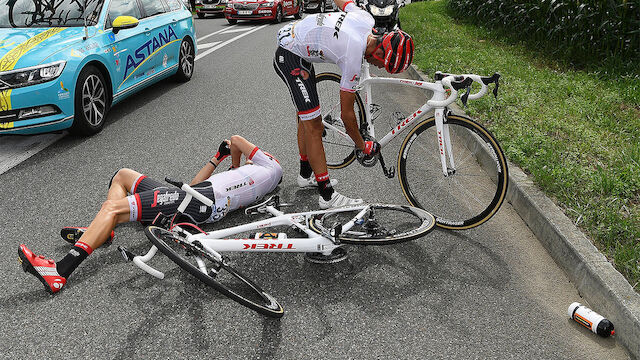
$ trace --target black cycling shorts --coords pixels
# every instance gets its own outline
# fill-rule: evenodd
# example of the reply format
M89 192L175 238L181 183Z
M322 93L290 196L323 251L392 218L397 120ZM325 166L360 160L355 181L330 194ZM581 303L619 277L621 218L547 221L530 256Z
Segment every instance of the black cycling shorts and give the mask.
M299 56L279 46L275 54L273 65L276 72L286 84L289 90L292 99L297 109L297 113L301 120L310 120L315 118L321 116L320 107L316 86L315 70L312 63L305 60Z
M130 221L153 221L160 212L166 215L173 215L184 198L187 193L179 188L164 185L165 183L152 179L142 174L134 183L130 189L131 195L127 197L129 203L130 215ZM210 217L212 213L212 208L205 205L196 199L192 199L183 214L192 222L198 224L206 222ZM214 200L214 192L210 181L205 181L191 187L211 200Z

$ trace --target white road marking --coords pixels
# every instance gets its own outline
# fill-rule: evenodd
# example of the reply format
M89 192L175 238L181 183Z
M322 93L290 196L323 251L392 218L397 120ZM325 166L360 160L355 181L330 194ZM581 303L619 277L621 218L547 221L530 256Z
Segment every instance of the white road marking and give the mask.
M59 134L48 134L33 136L2 136L0 143L0 174L2 174L46 148L52 144L66 136L66 132Z
M228 27L227 27L212 33L206 35L198 39L197 38L197 42L199 42L207 38L217 34L228 30L238 25L232 25Z
M229 29L226 29L228 30L221 33L223 34L227 34L231 33L247 31L248 29L245 27L241 28Z
M235 41L243 37L261 29L269 25L267 24L260 26L252 29L252 30L245 32L233 38L223 42L219 44L214 47L203 52L202 52L196 56L195 61L196 61L205 56L221 48L226 45Z
M201 43L197 45L199 51L200 50L207 49L216 45L222 42L220 41L214 41L216 42L206 43Z

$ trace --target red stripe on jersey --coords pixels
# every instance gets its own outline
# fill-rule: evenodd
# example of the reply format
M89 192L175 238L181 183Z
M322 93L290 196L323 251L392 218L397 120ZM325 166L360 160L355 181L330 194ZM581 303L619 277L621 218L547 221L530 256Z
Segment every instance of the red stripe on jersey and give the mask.
M258 147L255 147L249 156L248 159L251 160L255 154L259 149Z
M347 1L344 5L342 9L343 13L345 11L346 7L349 3L353 3L353 1Z
M279 164L280 164L280 163L276 157L269 153L263 150L263 153L267 156L274 160Z

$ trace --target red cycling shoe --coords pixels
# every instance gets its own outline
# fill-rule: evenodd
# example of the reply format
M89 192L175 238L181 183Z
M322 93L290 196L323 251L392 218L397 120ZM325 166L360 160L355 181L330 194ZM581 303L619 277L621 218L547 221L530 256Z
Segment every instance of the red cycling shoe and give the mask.
M87 229L87 227L65 227L61 229L60 234L63 239L71 244L75 244L81 237ZM115 235L114 231L112 231L109 238L103 245L107 246L111 245Z
M23 244L21 244L18 250L19 260L22 265L23 271L31 273L39 279L43 284L48 292L52 294L59 292L66 283L66 279L58 274L55 262L51 259L47 259L42 255L38 256L34 254Z

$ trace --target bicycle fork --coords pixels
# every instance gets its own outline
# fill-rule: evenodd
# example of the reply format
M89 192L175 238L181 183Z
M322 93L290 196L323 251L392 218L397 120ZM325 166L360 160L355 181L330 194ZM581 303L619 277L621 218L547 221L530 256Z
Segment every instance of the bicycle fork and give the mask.
M448 124L444 122L445 116L445 108L437 108L435 111L435 118L439 149L442 167L443 175L446 177L455 173L455 164L453 156L453 153ZM448 158L450 166L446 163Z

